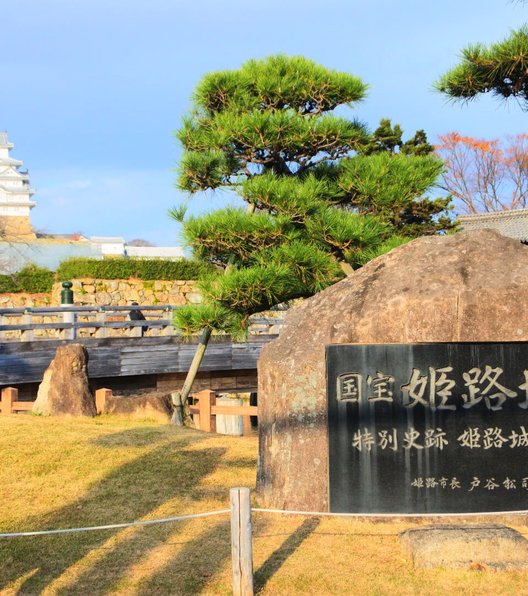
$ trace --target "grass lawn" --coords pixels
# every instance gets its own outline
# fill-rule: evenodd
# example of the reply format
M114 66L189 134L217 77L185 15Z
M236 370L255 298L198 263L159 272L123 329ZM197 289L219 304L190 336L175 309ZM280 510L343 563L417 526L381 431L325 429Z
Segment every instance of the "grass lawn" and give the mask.
M100 525L228 508L230 486L254 486L257 448L257 437L235 438L204 434L197 431L109 417L90 419L51 419L22 415L0 417L0 532L6 532ZM29 538L0 539L0 594L231 594L229 517L222 516L146 527ZM488 594L528 594L528 572L493 572L485 570L416 570L398 545L397 532L412 526L412 522L375 522L325 518L282 517L268 514L254 514L254 562L256 591L262 594ZM519 525L514 527L526 535L528 528Z

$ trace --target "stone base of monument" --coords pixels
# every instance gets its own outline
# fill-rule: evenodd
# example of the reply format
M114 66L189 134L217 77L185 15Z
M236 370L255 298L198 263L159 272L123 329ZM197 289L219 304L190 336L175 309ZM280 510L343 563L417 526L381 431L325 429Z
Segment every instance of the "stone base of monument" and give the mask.
M399 534L400 542L411 556L415 567L424 568L442 567L449 568L459 568L485 570L516 570L528 568L528 541L518 532L509 526L493 525L474 525L470 526L454 525L433 526L406 530Z

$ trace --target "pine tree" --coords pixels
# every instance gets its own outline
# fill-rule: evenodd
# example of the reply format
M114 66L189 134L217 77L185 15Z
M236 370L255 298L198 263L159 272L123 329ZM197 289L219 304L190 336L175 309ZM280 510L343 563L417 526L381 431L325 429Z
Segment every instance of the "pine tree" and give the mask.
M177 312L177 323L187 334L205 328L237 333L246 329L249 316L291 299L310 296L342 278L348 267L354 268L416 235L446 230L451 224L445 217L448 201L444 199L430 200L424 197L442 170L441 161L433 155L422 130L404 144L400 127L384 119L372 136L361 122L332 114L335 107L354 105L365 97L367 86L355 76L327 69L303 57L275 56L262 60L250 60L238 70L206 74L195 91L193 109L177 134L185 150L180 166L178 187L191 193L212 189L232 189L248 204L248 209L227 208L199 217L184 218L184 212L176 208L171 215L183 222L185 239L198 258L217 265L218 273L201 281L204 305L184 307Z
M485 93L491 93L503 99L515 98L519 100L524 110L528 109L528 27L524 26L516 31L512 31L509 37L500 42L487 46L480 44L470 45L462 51L461 62L441 77L435 85L436 89L453 99L467 101L475 98L479 95Z
M262 60L249 60L239 70L208 73L198 85L193 98L193 108L176 135L185 149L180 165L178 187L191 193L224 188L235 192L247 203L247 209L230 207L197 217L186 218L184 206L173 209L170 215L183 224L184 237L196 257L216 266L216 273L199 281L204 303L178 309L175 323L188 335L203 329L201 342L181 394L185 400L213 329L237 335L246 332L249 316L293 299L308 297L343 278L346 273L414 236L446 230L452 225L446 214L448 199L430 200L424 196L442 171L442 162L432 154L423 130L403 144L401 129L386 119L372 136L364 124L332 113L335 108L357 104L366 96L367 85L355 76L327 69L305 58L279 55Z

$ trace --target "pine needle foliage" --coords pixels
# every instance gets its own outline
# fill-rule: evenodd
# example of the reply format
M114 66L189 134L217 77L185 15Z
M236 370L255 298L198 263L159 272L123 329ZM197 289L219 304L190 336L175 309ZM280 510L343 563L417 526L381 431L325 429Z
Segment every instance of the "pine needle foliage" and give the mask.
M213 263L219 266L227 266L228 262L237 266L243 266L250 262L255 253L294 238L296 231L290 224L289 218L285 216L274 217L270 214L263 212L248 214L245 210L236 208L227 208L199 217L191 217L186 221L183 233L186 241L200 259Z
M276 55L263 60L250 60L237 70L210 73L204 77L195 90L192 109L176 134L185 150L179 167L178 187L191 193L217 189L232 189L248 204L248 209L225 208L199 217L187 217L175 207L173 217L184 224L184 237L196 257L217 267L216 273L205 276L200 283L205 304L179 309L176 322L187 334L206 328L237 333L243 332L249 316L295 298L310 296L344 277L342 264L359 267L369 259L417 235L445 230L450 225L442 219L449 202L424 197L442 170L442 162L433 155L423 130L404 143L401 128L385 118L371 135L364 123L332 113L339 106L353 107L365 97L368 86L357 77L323 67L303 57Z
M517 98L520 102L524 110L528 110L528 26L525 25L518 30L512 32L503 41L486 46L482 44L473 44L462 50L459 64L442 76L434 86L437 90L447 95L454 100L470 101L483 93L490 93L502 99Z

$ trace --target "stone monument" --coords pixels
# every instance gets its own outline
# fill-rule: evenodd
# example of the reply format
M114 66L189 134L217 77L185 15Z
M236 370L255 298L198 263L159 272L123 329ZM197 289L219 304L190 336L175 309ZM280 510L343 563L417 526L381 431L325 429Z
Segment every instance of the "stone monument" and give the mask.
M466 342L484 344L484 356L476 349L463 356L458 380L460 404L451 401L446 382L432 399L428 413L422 414L436 430L434 418L441 409L463 411L478 403L478 410L488 429L498 428L494 417L507 407L516 424L506 442L502 442L506 456L518 448L521 460L528 448L519 438L528 427L528 413L522 379L515 381L515 387L507 387L513 380L498 376L503 372L494 364L485 369L486 342L523 342L528 341L528 247L489 230L439 237L420 238L372 261L342 281L293 308L289 313L279 338L264 348L259 363L259 412L260 446L257 486L260 502L271 507L317 511L335 510L331 505L329 475L335 479L348 470L339 461L331 471L328 415L329 399L342 400L339 408L353 416L357 405L347 367L332 369L338 379L337 385L328 376L333 361L332 350L350 349L345 344L404 344L398 347L427 343L443 344L444 356L450 345ZM411 393L409 381L396 383L407 401L407 416L424 409L428 394ZM333 453L358 451L354 436L331 437ZM480 367L488 382L477 397L468 375ZM520 373L528 368L526 345L519 343L510 348L519 356ZM432 451L425 449L419 453L424 467L435 465ZM437 375L433 383L447 380L452 371L443 371L429 366ZM371 383L379 383L386 355L371 376ZM369 488L369 474L362 472L359 490ZM528 488L522 489L519 478L517 488L524 491L517 502L528 502ZM448 438L463 447L463 431ZM422 378L417 365L409 371L418 381ZM424 486L416 502L429 499ZM472 495L469 475L464 492ZM501 477L498 490L508 494ZM507 354L498 344L493 354ZM381 350L381 346L367 346L369 350ZM446 431L454 426L446 419ZM412 421L407 420L407 433L412 427ZM393 362L398 362L398 354L392 354ZM497 454L503 451L490 443ZM528 468L521 473L528 479ZM410 489L418 494L419 485ZM361 346L349 346L352 351Z
M86 348L80 344L68 344L58 347L54 358L45 372L42 382L39 387L37 398L33 405L33 413L45 416L65 415L76 416L95 416L97 412L94 397L90 391L87 373L88 355Z

